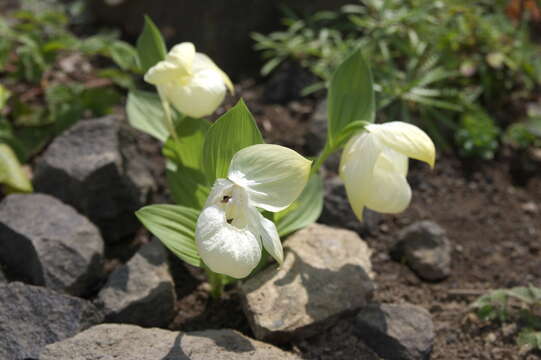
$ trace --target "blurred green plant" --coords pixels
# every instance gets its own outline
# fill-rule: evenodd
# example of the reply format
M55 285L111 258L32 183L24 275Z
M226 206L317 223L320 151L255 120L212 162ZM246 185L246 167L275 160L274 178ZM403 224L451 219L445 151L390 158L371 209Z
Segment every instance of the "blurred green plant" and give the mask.
M519 149L523 149L534 146L537 147L541 147L541 118L533 118L523 123L516 123L508 127L505 134L504 141L509 144Z
M268 75L287 59L295 61L319 77L320 81L307 87L303 93L307 94L326 87L335 68L353 48L360 47L371 62L377 95L377 106L384 121L393 120L416 122L423 126L441 146L448 145L450 132L459 132L454 137L462 155L490 158L497 149L499 137L496 124L486 116L471 115L471 108L481 108L483 112L497 114L509 109L509 105L524 102L531 97L532 90L541 83L541 68L540 47L531 41L527 21L514 24L505 13L506 1L483 0L474 2L462 0L437 1L425 0L365 0L358 4L346 5L338 11L323 11L302 19L288 10L284 20L287 30L268 34L253 34L257 49L267 61L261 71L263 75ZM473 118L479 118L482 124L473 125Z
M492 159L498 149L500 130L489 115L480 108L475 109L464 112L461 118L459 127L455 133L455 140L460 153L464 157L475 157L485 159Z
M471 309L475 312L480 319L487 321L496 321L502 323L513 321L518 323L520 330L516 339L519 346L524 346L530 349L541 349L541 317L539 311L541 304L541 288L530 286L526 287L516 287L508 289L500 289L494 290L480 297L470 305Z
M80 38L70 30L69 20L84 10L79 1L68 7L55 2L35 1L23 1L23 8L0 16L0 79L6 91L9 90L12 95L8 100L0 91L0 103L4 105L0 118L0 142L9 145L16 153L19 161L24 163L32 156L37 153L54 137L83 117L102 116L112 112L113 106L119 104L121 99L121 88L133 88L132 73L139 72L136 51L131 45L118 39L117 33L106 32L85 38Z

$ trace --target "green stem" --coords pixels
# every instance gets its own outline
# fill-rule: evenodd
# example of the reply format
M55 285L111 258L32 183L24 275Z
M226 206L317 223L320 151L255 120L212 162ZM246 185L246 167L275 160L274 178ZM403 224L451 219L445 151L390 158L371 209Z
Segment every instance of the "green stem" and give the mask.
M363 130L366 125L371 124L366 121L356 121L349 124L343 128L339 135L335 137L334 142L333 140L331 146L327 140L324 148L321 153L316 160L311 169L310 176L314 175L320 168L329 156L334 152L339 149L356 133Z
M178 138L172 117L171 108L170 110L170 105L166 99L162 92L158 86L158 91L164 111L166 120L165 124L174 140L177 140Z
M217 300L220 299L223 292L224 287L225 283L225 278L223 275L216 273L213 272L209 269L205 267L206 272L208 281L211 287L211 289L210 293L213 299Z
M326 143L325 147L321 153L317 158L314 163L311 169L310 176L314 175L318 172L320 168L329 156L333 153L335 149Z

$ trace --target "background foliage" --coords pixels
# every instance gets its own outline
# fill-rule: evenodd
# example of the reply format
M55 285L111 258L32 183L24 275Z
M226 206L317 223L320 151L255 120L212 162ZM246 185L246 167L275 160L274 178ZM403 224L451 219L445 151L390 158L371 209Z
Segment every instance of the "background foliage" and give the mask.
M105 32L82 39L72 32L73 21L85 12L81 2L75 2L69 7L45 1L24 1L22 9L0 16L0 79L4 87L4 96L0 90L0 103L4 105L0 115L0 141L12 147L21 162L25 162L33 155L40 151L52 138L82 118L102 116L111 112L113 107L121 102L120 88L131 88L133 84L131 73L137 71L135 48L119 39L115 32Z
M520 120L530 123L532 115L525 111L523 104L531 100L533 90L538 88L541 81L541 59L538 55L541 49L531 38L528 19L533 15L526 10L518 14L505 7L509 1L487 0L473 2L460 0L435 1L427 0L365 0L358 4L347 5L335 12L324 11L302 18L288 11L284 20L286 30L265 35L253 34L256 43L255 47L267 61L261 70L263 75L271 74L283 61L294 60L321 79L305 89L305 95L324 88L339 63L355 48L360 47L371 65L376 89L380 121L395 120L415 122L424 127L441 146L456 144L461 155L492 158L503 138L518 146L531 146L539 134L531 131L532 125L506 128Z

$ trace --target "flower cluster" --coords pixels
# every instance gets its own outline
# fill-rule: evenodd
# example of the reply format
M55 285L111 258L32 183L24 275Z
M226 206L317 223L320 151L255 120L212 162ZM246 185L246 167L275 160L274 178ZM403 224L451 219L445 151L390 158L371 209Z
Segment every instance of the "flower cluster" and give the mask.
M191 253L185 249L179 255L191 259L201 260L212 273L225 274L236 279L248 276L261 261L263 249L281 265L283 258L283 249L272 214L287 209L299 197L309 180L330 153L339 149L339 144L346 144L342 154L339 172L345 184L348 199L355 214L362 221L364 208L384 213L398 213L406 209L411 200L412 192L406 178L409 158L425 161L433 168L435 161L435 147L428 135L412 124L397 122L376 124L355 117L366 109L373 111L366 119L374 118L372 85L369 70L358 52L347 61L343 69L354 68L357 79L350 79L350 70L343 70L332 92L337 105L346 108L336 112L336 119L328 117L334 126L328 137L336 136L343 130L353 129L340 141L329 139L324 152L314 164L296 152L283 146L257 143L262 141L253 119L240 125L238 131L251 127L253 131L243 132L248 135L256 133L259 139L239 147L236 140L229 140L239 133L227 125L218 128L219 136L209 139L206 134L205 142L214 142L228 148L220 166L228 167L226 172L218 172L221 176L206 178L213 183L206 201L197 212L198 216L195 225L195 247ZM233 92L233 86L227 75L206 55L196 52L193 43L183 43L173 47L163 60L149 68L145 76L146 81L156 86L167 117L169 104L187 117L196 119L213 113L222 102L228 89ZM363 86L369 97L363 101L351 95L351 89L357 90ZM214 145L203 149L215 149L215 153L201 155L216 158L221 158L222 148ZM252 119L247 109L245 114L238 119ZM350 81L357 81L355 86L350 85ZM348 119L342 117L354 114ZM348 128L348 124L358 126Z

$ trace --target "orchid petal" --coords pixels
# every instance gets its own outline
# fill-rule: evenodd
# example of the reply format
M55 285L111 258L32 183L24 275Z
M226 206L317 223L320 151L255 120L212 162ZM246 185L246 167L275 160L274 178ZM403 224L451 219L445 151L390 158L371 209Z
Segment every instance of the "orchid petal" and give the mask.
M248 193L252 205L269 211L276 212L286 208L300 195L308 180L311 162L292 150L283 146L267 144L259 144L247 147L241 150L234 155L229 168L228 179L245 189Z
M216 71L221 77L227 87L231 93L234 93L234 87L232 82L226 73L221 70L206 54L200 53L196 53L193 65L193 71L195 72L206 69L211 69Z
M254 228L254 232L259 235L262 242L262 244L265 249L279 264L283 264L283 248L278 234L277 229L274 223L266 218L261 214L253 207L249 209L250 213L250 225Z
M340 169L340 176L344 182L348 199L356 216L362 221L363 215L363 210L366 205L366 192L370 191L370 185L372 181L373 171L377 161L382 151L381 145L379 141L368 133L364 132L351 138L347 144L342 154Z
M167 98L177 110L190 117L199 118L212 114L225 98L226 88L220 76L216 71L208 69L198 72L192 76L184 86L178 86L177 84L170 82L163 85L163 92Z
M204 263L214 272L228 275L235 278L242 278L248 276L260 261L262 248L260 242L252 232L247 228L239 228L227 223L225 212L220 206L214 205L206 208L202 211L198 219L196 227L196 242L199 253Z
M366 126L366 130L377 137L385 145L400 153L404 154L408 157L426 162L433 168L435 161L435 148L434 144L428 135L419 128L411 124L396 121L382 124L371 124Z
M390 149L385 149L380 155L375 165L372 178L370 183L366 184L363 194L363 202L369 208L375 211L383 213L399 213L405 210L410 203L412 194L410 187L405 176L408 168L403 165L407 163L407 157Z
M161 86L172 81L172 79L178 79L187 76L186 72L175 64L171 62L167 61L160 61L146 72L144 79L146 82L152 84L156 86Z
M196 55L195 47L193 43L188 42L184 42L174 46L166 56L166 60L174 64L185 71L186 75L192 74L192 68Z
M214 205L218 204L223 200L223 196L227 196L231 195L234 184L230 181L226 179L217 179L213 185L209 194L206 202L204 206L205 208Z

